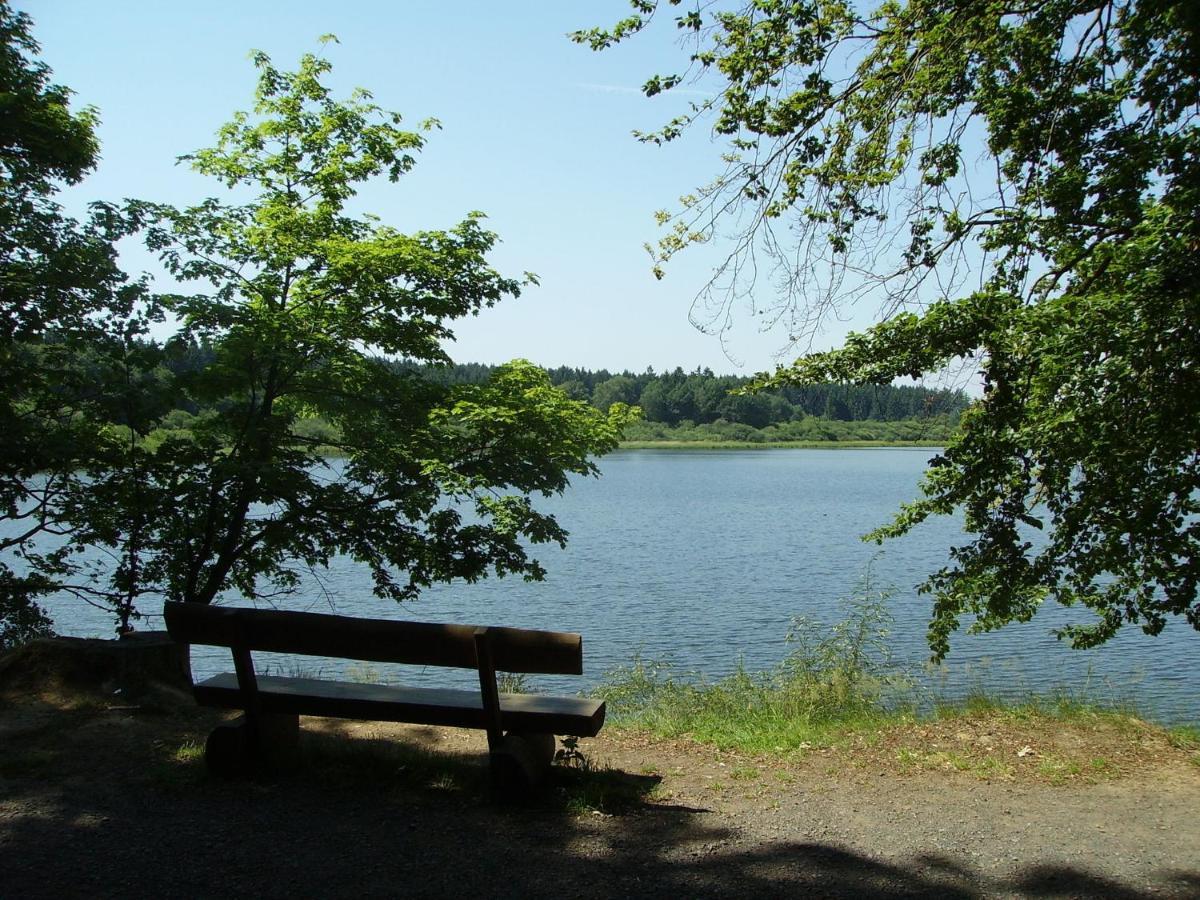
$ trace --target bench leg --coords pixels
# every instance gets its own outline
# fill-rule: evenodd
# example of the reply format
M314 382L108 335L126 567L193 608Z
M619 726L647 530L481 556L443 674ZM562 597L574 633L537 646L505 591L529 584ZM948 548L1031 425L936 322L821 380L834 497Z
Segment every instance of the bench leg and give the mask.
M520 734L510 732L504 736L498 747L490 752L489 757L493 789L502 799L515 800L526 796L544 782L554 755L555 743L553 735L543 734Z
M526 746L530 758L542 770L548 769L552 763L555 755L557 743L554 735L546 733L518 732L511 731L506 734L506 738L515 738L521 740Z

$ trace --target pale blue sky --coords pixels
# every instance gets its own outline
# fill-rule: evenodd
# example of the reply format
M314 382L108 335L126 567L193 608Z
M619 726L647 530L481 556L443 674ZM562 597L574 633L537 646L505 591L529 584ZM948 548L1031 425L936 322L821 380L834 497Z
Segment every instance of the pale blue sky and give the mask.
M749 314L742 314L727 339L732 361L715 338L701 333L688 323L688 308L721 249L715 246L680 257L658 283L642 245L660 234L652 215L717 173L722 147L701 130L680 144L658 149L635 142L630 130L654 128L682 109L688 96L645 99L637 89L650 73L672 69L680 57L666 31L599 54L569 42L567 31L611 22L627 13L627 2L342 2L172 2L144 0L14 0L14 6L34 17L34 32L57 80L76 91L76 102L99 108L103 162L97 170L68 201L132 197L186 204L220 192L218 186L173 163L177 156L212 143L213 132L236 110L249 108L256 74L247 56L251 48L266 50L280 67L290 68L303 52L318 50L317 36L334 32L342 42L323 51L334 65L332 84L344 93L356 85L370 89L381 106L401 112L412 125L430 115L441 120L413 172L396 185L382 181L363 190L361 206L401 230L450 227L473 209L483 210L503 242L492 261L506 274L535 271L541 286L457 326L458 342L450 351L458 361L498 362L521 356L548 367L563 364L611 370L708 366L716 371L748 373L772 367L787 337L781 332L761 334ZM835 324L819 343L837 344L847 326ZM150 268L150 258L129 252L130 267Z

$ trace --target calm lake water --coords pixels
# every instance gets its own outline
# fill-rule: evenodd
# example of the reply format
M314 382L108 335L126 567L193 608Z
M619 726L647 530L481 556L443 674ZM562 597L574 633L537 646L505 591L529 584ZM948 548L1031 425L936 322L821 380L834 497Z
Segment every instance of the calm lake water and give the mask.
M508 625L582 632L585 650L585 679L535 679L534 684L553 689L585 687L634 657L671 662L678 670L716 677L730 672L741 659L748 669L771 668L787 654L786 635L793 617L801 614L828 624L842 618L841 600L854 592L869 568L876 586L893 588L890 645L896 662L921 672L924 685L946 696L958 696L976 687L1001 695L1068 690L1107 703L1133 702L1152 717L1171 724L1200 722L1200 673L1193 664L1200 637L1179 619L1155 639L1131 628L1101 649L1076 652L1056 641L1049 629L1066 621L1067 611L1047 606L1034 621L982 636L957 635L947 664L926 669L925 629L931 601L913 590L925 574L946 562L946 549L963 536L958 520L941 519L881 548L861 542L858 535L887 520L901 502L916 497L917 481L932 450L776 450L757 451L622 451L603 458L601 479L579 479L565 495L544 502L572 534L566 550L540 548L548 579L533 584L511 579L434 587L413 604L401 606L371 596L369 575L349 560L336 560L324 578L324 588L293 599L288 608L375 617ZM49 607L62 634L110 635L112 624L98 611L63 603ZM227 653L196 647L193 664L197 676L230 669ZM303 660L264 660L267 664L330 673L338 663ZM458 673L408 670L405 679L446 684Z

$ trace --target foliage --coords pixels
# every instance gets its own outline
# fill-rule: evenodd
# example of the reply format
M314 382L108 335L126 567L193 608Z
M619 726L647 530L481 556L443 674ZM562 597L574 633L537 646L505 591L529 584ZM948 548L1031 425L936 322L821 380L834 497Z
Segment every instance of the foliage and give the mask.
M216 146L183 158L231 191L228 200L211 198L184 209L138 201L127 206L131 219L144 223L146 243L187 291L145 298L145 313L178 325L168 342L125 341L122 370L102 356L91 362L95 384L122 387L112 404L70 410L114 436L106 453L86 463L86 484L73 491L59 518L70 539L62 552L28 557L57 587L116 608L119 630L127 630L146 596L207 603L227 592L263 599L321 586L321 569L338 553L369 567L377 595L410 600L432 582L511 574L542 578L530 544L565 541L566 533L551 516L534 509L533 496L562 492L570 474L596 474L593 457L615 447L631 411L619 405L604 413L563 396L540 369L520 360L497 368L485 383L448 386L388 360L394 356L438 367L449 362L441 343L453 336L448 323L519 293L525 281L501 276L485 260L497 240L474 212L450 230L403 234L369 217L351 218L345 210L361 182L382 175L394 181L411 169L425 140L423 132L402 130L400 116L374 106L365 90L336 100L323 83L329 62L308 54L295 72L280 71L260 52L253 57L259 73L255 107L220 129ZM326 460L323 450L333 441L342 458ZM316 418L328 424L327 431L300 424Z
M838 301L870 294L882 303L883 321L835 351L803 357L760 383L772 387L827 381L880 384L937 371L957 358L978 361L984 397L963 419L961 434L931 465L919 499L869 538L901 535L930 516L963 510L970 538L922 587L935 596L929 640L936 659L948 653L950 636L965 617L977 631L1031 618L1045 600L1087 607L1094 615L1059 632L1078 647L1100 644L1128 623L1156 635L1174 614L1200 629L1200 508L1200 300L1200 243L1199 14L1194 3L1135 0L952 3L947 0L887 2L865 15L843 0L757 0L734 7L709 6L680 14L675 22L691 43L690 70L719 84L716 94L643 139L672 141L707 114L730 143L724 174L661 218L672 227L657 249L660 264L691 243L708 240L734 215L738 241L701 301L714 301L716 322L752 287L758 253L773 259L781 289L774 313L797 339L819 323ZM648 26L660 3L632 0L635 13L612 29L581 32L574 38L601 49ZM644 93L666 92L685 76L652 77Z
M33 599L53 588L45 579L17 575L5 566L0 568L0 650L12 648L37 637L49 634L51 630L52 620Z
M300 579L288 563L322 566L333 553L346 553L370 567L378 594L406 600L433 581L516 573L538 579L543 573L522 542L564 541L565 533L551 517L534 511L529 495L565 489L568 473L594 474L592 456L614 446L627 413L620 407L605 418L584 404L569 401L533 366L519 361L500 368L486 384L447 388L391 367L368 351L432 363L448 362L440 342L452 336L447 322L520 293L521 282L498 275L485 261L496 239L473 213L450 231L405 235L370 220L348 219L342 210L360 182L381 174L395 180L410 169L425 137L399 128L400 116L374 107L365 91L336 102L321 82L329 63L307 55L295 73L281 72L258 53L259 83L254 117L240 114L220 132L218 146L189 156L195 168L230 187L257 190L254 200L229 207L211 199L184 211L156 206L148 240L178 279L208 283L213 293L165 297L168 310L184 322L179 341L207 341L217 350L214 364L179 381L189 396L220 411L193 430L193 442L164 442L154 460L154 486L169 492L173 511L155 524L155 581L168 595L208 603L226 586L256 597L263 578L277 589L293 589ZM346 461L341 471L328 471L293 428L301 413L318 413L337 428Z
M640 443L651 444L667 442L674 445L733 444L752 446L790 445L841 446L882 446L899 444L938 447L949 441L958 424L946 417L904 420L896 422L845 422L808 417L804 419L760 428L719 420L707 425L695 425L685 421L674 427L660 423L637 422L625 429L623 446Z
M961 392L910 386L882 385L855 386L838 384L790 385L750 396L739 392L752 380L745 377L714 374L711 370L699 368L687 373L680 367L659 374L650 369L642 373L598 371L562 366L547 370L552 382L605 412L614 402L641 406L646 421L674 426L686 421L696 424L709 424L721 421L758 428L814 417L842 421L891 421L948 417L955 421L968 402ZM431 370L403 363L445 384L474 383L487 379L493 367L469 363Z
M873 385L862 387L831 385L788 386L770 394L748 395L738 393L750 380L739 376L718 376L707 370L611 374L606 370L594 371L563 366L546 370L552 383L573 399L585 400L604 413L615 403L636 406L645 394L642 419L625 428L624 441L736 442L740 443L917 442L939 447L949 440L967 403L962 393L911 386ZM193 425L216 410L201 406L193 395L176 393L172 401L176 405L142 441L153 450L167 438L190 439ZM487 383L498 367L482 364L419 365L410 360L388 362L393 369L410 372L445 386ZM341 433L332 423L307 410L296 419L291 429L296 439L329 455L338 456ZM175 375L194 373L215 362L215 350L208 343L194 343L162 360L165 369ZM669 405L661 401L664 396L672 398Z
M0 562L0 647L48 630L49 619L33 600L54 586L43 575L29 574L23 556L36 538L64 530L61 514L82 469L109 451L112 435L94 419L81 416L83 409L111 403L112 393L94 383L87 366L106 357L120 359L124 338L145 327L134 309L143 287L128 283L117 266L113 242L136 226L136 221L108 205L96 204L83 224L66 217L53 198L61 185L78 183L97 160L94 111L71 111L68 89L52 83L49 68L35 58L38 50L29 18L0 1L0 381L5 387L0 399L0 551L8 557Z
M546 371L552 383L573 399L586 400L604 413L615 403L634 404L660 382L696 419L667 416L653 402L643 409L644 417L624 428L622 445L669 442L689 445L825 445L831 442L852 445L917 444L942 447L952 436L966 402L961 394L915 387L820 385L784 388L771 398L736 393L749 379L732 376L716 376L707 371L611 375L607 372L561 367ZM193 396L177 392L171 400L175 405L139 443L154 451L166 440L191 440L193 425L218 411L215 406L201 407ZM484 383L496 373L495 366L474 363L430 366L390 362L392 368L409 371L447 386ZM332 423L307 410L294 421L291 432L298 442L325 456L340 456L342 435ZM216 360L211 345L193 344L183 353L174 352L159 364L169 374L195 373ZM133 341L128 350L139 349L153 358L158 351L145 342ZM840 416L828 414L835 405L843 410ZM94 354L94 348L83 348L85 353Z
M878 696L879 690L893 678L889 636L893 619L888 607L893 592L874 588L869 571L857 591L843 602L844 618L828 627L808 616L795 616L786 639L791 647L783 666L791 681L827 685L831 688L820 695L827 704L831 696L837 699L836 708L843 708L848 701L853 705L861 705Z

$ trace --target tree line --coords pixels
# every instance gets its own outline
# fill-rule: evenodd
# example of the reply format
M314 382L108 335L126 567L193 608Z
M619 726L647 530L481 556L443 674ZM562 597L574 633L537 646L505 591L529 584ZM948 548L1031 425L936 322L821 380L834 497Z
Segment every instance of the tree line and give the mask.
M763 428L812 417L841 422L890 422L918 419L945 418L953 423L970 403L963 392L917 386L829 384L791 385L775 390L743 394L738 392L752 382L748 377L715 374L708 367L686 372L680 367L657 374L651 366L641 373L594 370L561 366L546 369L551 381L572 399L586 401L605 412L616 402L641 407L645 421L672 426L705 425L721 422ZM494 367L485 364L469 363L438 367L428 375L446 384L481 383L489 377Z
M806 441L943 441L949 438L970 401L962 392L916 386L861 386L837 384L790 386L774 391L739 393L751 380L743 376L717 375L707 368L656 373L651 366L641 373L561 366L542 370L551 384L571 401L586 403L606 414L616 404L641 407L642 420L625 424L625 438L632 441L728 441L751 442ZM217 350L207 342L173 340L162 343L140 339L131 342L145 379L162 384L184 383L217 364ZM109 423L116 428L140 430L149 448L173 438L185 439L204 418L219 413L221 404L206 405L189 392L173 392L149 431L120 407L109 409ZM473 362L433 365L410 360L378 360L396 376L417 378L444 388L486 385L502 367ZM338 452L343 432L328 419L310 410L296 416L291 426L294 440ZM98 348L76 348L74 365L83 380L98 383L109 377Z

